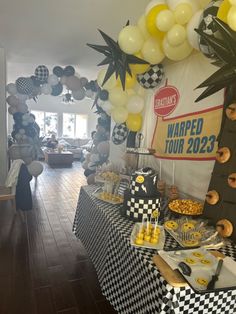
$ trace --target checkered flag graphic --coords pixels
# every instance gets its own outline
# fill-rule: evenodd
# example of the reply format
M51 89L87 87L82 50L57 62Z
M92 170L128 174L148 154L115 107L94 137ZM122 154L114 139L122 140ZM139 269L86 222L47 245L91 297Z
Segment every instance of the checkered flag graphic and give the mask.
M142 74L137 75L137 79L140 85L145 88L148 89L157 87L162 80L164 73L163 66L160 64L156 65L152 65L148 71Z
M126 139L128 135L128 130L125 123L121 123L123 124L116 124L113 130L112 135L112 141L115 145L119 145L123 143Z
M35 70L35 75L40 82L45 82L47 79L49 75L49 71L47 67L44 65L39 65Z
M212 1L204 10L199 25L199 29L203 30L206 34L211 35L215 37L217 37L218 33L217 35L216 29L214 25L213 17L216 17L219 9L220 4L221 6L222 1ZM199 39L199 47L201 51L205 56L209 58L213 58L215 54L213 49L209 46L208 45L204 39L200 36Z
M33 92L33 88L34 88L33 82L30 78L20 77L16 80L16 86L18 93L23 94L29 95Z
M130 220L140 222L147 217L149 220L154 210L160 210L160 208L161 202L159 198L143 198L133 197L131 196L127 201L126 199L126 204L124 204L126 207L126 215Z

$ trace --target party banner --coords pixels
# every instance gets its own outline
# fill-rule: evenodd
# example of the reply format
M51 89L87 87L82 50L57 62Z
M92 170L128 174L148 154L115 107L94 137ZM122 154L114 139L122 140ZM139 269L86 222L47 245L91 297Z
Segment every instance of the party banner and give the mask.
M216 139L220 129L222 110L222 105L213 107L200 111L181 115L169 118L165 116L158 115L157 121L152 143L152 148L156 149L156 157L160 158L171 159L194 160L211 160L215 158L217 146ZM155 102L154 109L156 111L158 106L158 102Z

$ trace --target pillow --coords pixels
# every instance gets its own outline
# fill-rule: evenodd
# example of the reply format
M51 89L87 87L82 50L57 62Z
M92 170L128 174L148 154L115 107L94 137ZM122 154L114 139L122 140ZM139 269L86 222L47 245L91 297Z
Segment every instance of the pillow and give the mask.
M71 144L70 144L66 141L64 139L60 139L59 141L59 145L63 145L63 146L68 148L71 147Z

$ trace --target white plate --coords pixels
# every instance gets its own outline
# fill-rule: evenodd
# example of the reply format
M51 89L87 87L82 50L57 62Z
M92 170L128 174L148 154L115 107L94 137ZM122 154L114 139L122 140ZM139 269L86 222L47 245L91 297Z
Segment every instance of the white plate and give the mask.
M135 242L135 240L136 236L140 229L141 223L136 223L133 228L130 239L131 245L138 247L148 248L158 250L163 250L165 242L165 234L163 226L158 225L159 229L160 227L160 232L159 241L157 244L153 244L149 242L146 241L145 240L143 245L137 245Z
M100 193L102 192L97 192L93 194L96 198L107 203L115 205L122 204L123 204L123 200L121 201L115 201L109 200L105 200L100 197Z
M179 269L179 270L185 278L189 284L196 292L203 293L207 292L207 286L199 283L199 278L204 280L205 279L208 284L215 272L218 263L218 259L211 254L210 252L203 248L198 248L196 249L182 250L170 252L162 251L157 252L169 265L173 269ZM226 290L234 288L235 290L236 280L236 275L233 270L236 268L236 263L230 257L225 257L223 260L223 265L219 277L218 281L216 281L214 290ZM181 261L186 262L186 258L192 258L197 262L193 265L188 264L191 268L192 272L190 276L184 275L178 267L178 265ZM203 254L205 260L209 260L212 262L208 265L203 265L201 262L201 257L198 258L194 255L197 251Z

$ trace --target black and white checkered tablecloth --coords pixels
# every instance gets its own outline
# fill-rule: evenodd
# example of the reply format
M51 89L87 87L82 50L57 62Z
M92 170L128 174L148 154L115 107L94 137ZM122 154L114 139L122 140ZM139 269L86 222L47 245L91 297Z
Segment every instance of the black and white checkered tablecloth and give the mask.
M122 217L119 210L122 205L118 206L111 205L99 200L93 196L94 186L86 186L81 189L73 227L74 233L83 243L97 271L98 277L103 293L113 306L119 313L132 314L151 314L155 313L162 314L188 314L192 313L201 314L209 313L214 314L236 314L236 290L223 291L203 294L197 294L190 287L174 288L168 284L160 274L152 260L155 250L149 249L137 248L130 245L130 235L134 223ZM231 244L220 250L226 255L230 256L236 261L236 246ZM164 249L175 249L178 245L174 239L167 235Z

